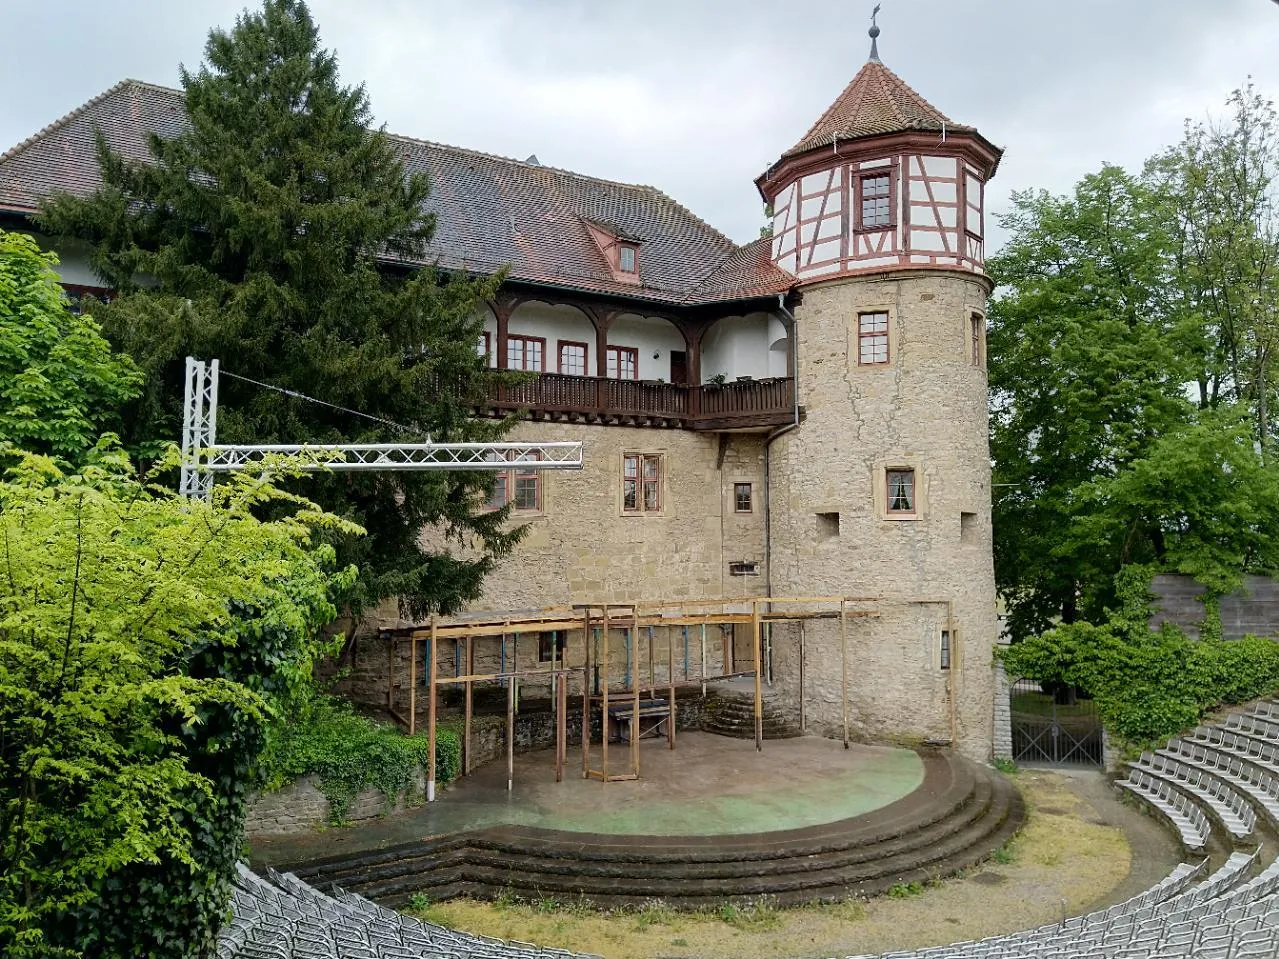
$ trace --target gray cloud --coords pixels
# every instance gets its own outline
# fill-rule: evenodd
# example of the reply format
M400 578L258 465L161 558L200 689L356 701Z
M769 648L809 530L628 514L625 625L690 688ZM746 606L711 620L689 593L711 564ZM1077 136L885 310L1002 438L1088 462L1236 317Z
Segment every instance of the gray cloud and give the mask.
M866 60L868 3L762 2L758 0L650 0L642 5L571 0L362 0L312 0L326 45L337 50L346 82L366 82L376 117L396 132L521 158L535 152L543 162L606 178L657 185L738 240L750 239L763 221L752 179L801 136ZM885 62L953 119L974 124L1009 152L990 196L999 208L1012 190L1038 186L1061 191L1105 161L1134 166L1179 136L1183 119L1219 111L1229 92L1252 76L1261 90L1279 97L1279 8L1270 0L1020 0L883 0L881 51ZM0 87L11 94L0 108L0 149L7 148L123 77L176 85L178 62L196 66L210 25L232 25L241 0L78 0L0 0L0 35L32 39L6 45Z

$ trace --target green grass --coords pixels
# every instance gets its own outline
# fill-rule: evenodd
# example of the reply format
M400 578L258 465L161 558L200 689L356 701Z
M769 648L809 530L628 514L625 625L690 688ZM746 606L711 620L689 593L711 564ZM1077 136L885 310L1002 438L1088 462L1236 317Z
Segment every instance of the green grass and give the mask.
M1044 693L1022 692L1014 695L1011 700L1011 709L1013 713L1046 718L1056 715L1057 719L1091 717L1096 716L1096 708L1092 700L1081 700L1073 705L1054 704L1054 696Z

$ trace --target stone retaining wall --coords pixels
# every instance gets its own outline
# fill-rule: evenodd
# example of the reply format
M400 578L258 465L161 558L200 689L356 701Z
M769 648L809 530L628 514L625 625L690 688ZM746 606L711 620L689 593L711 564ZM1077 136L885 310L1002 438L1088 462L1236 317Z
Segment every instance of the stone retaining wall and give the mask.
M308 775L277 791L257 796L250 802L245 830L250 837L290 835L323 827L330 822L329 803L318 787L318 776ZM377 788L364 789L350 804L344 819L352 826L421 804L425 791L425 771L420 769L405 792L390 803ZM521 753L554 747L555 737L554 713L544 704L532 704L516 718L514 751ZM472 730L472 770L506 756L504 717L476 717ZM677 729L693 729L699 726L703 701L699 698L680 699L677 704ZM581 708L567 710L567 736L569 744L581 744ZM600 724L597 717L592 730L593 737L600 736Z

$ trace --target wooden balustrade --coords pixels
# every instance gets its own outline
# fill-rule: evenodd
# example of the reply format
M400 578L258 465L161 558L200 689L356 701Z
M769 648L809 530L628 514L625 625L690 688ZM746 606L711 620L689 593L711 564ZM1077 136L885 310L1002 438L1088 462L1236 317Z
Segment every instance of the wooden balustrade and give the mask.
M783 425L792 419L794 411L793 380L786 378L737 381L697 386L545 373L516 385L499 385L494 388L487 408L495 412L527 410L535 414L572 416L577 414L593 420L659 420L693 429L717 429Z

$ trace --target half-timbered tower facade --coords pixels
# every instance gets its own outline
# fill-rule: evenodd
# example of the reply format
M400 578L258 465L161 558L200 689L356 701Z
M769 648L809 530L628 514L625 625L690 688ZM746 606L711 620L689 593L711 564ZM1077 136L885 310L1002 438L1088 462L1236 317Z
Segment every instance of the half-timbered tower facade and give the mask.
M771 630L765 667L786 708L803 709L810 730L834 733L843 721L866 738L951 741L978 758L989 755L993 685L989 652L996 630L991 554L985 377L985 196L1001 154L975 130L946 118L873 56L825 114L756 183L772 215L772 236L739 246L657 190L404 137L394 137L409 169L429 171L437 230L428 258L443 268L485 273L507 268L509 280L486 310L477 349L493 367L537 373L524 385L497 389L477 416L524 411L512 439L583 439L587 466L580 474L511 470L497 474L488 506L512 505L512 520L531 527L518 552L490 577L476 612L494 613L591 603L822 595L858 597L873 611L840 646L829 622ZM180 92L126 80L0 156L0 226L32 230L30 218L54 191L88 194L100 183L93 147L95 130L127 157L146 162L146 133L172 134L186 122ZM741 636L727 630L708 644L684 646L683 670L734 671L750 659ZM107 296L77 246L43 236L61 254L63 278L74 295ZM510 646L513 659L563 658L562 636ZM369 628L403 627L392 604ZM369 679L370 699L385 695L385 680ZM372 676L386 655L370 643ZM442 649L442 671L462 668Z

